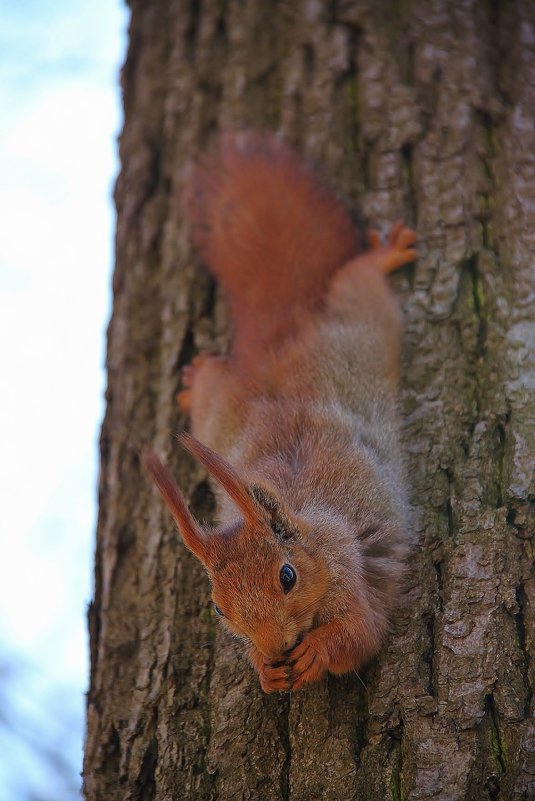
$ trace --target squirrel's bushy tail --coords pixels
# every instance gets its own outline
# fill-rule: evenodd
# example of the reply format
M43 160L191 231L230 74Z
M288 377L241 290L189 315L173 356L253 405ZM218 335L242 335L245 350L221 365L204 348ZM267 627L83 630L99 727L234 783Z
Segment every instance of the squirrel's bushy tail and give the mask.
M294 333L306 314L319 307L332 274L358 252L358 236L350 217L343 207L292 150L272 135L247 132L223 135L214 154L206 157L192 169L186 196L188 214L192 227L192 235L200 256L223 287L229 303L233 329L232 358L240 363L261 359L267 349L276 349L286 338Z

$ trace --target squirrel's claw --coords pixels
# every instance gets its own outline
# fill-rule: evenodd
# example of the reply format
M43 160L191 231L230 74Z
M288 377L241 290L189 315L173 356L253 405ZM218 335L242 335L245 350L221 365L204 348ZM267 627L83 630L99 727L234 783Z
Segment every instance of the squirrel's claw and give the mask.
M292 690L297 690L306 683L317 681L327 671L329 659L325 646L313 633L309 633L299 645L294 649L289 658L289 661L292 666Z

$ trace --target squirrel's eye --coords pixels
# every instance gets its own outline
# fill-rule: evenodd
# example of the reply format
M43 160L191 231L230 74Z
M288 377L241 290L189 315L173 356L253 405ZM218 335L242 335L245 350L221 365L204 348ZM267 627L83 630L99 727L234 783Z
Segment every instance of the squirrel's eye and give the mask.
M215 612L218 616L224 616L224 614L220 608L214 603L212 603L213 608Z
M297 576L295 571L293 567L289 564L285 564L281 569L279 574L280 580L283 590L285 594L289 592L293 587L296 581Z

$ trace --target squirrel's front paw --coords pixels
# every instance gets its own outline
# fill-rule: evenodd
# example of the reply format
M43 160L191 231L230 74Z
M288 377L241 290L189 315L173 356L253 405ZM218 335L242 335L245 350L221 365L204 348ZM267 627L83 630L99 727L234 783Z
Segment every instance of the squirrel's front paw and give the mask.
M291 670L287 663L273 662L269 660L253 645L249 651L249 657L252 664L258 674L261 686L264 692L268 693L280 691L288 691L291 687Z
M292 667L292 690L297 690L306 683L313 682L321 678L328 668L329 662L329 658L326 646L320 637L316 636L313 632L309 632L300 644L296 646L288 658L289 663Z
M265 693L287 691L291 689L291 670L289 666L285 664L281 664L274 665L267 663L258 670L259 679L262 688Z

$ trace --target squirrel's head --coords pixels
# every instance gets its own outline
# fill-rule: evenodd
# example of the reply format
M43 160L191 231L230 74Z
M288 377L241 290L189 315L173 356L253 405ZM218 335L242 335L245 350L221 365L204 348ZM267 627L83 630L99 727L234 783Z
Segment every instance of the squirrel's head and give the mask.
M233 633L247 637L268 659L277 659L293 648L313 625L316 612L328 586L328 573L324 560L305 546L302 536L307 524L291 515L272 492L255 484L247 484L227 461L192 437L184 434L180 436L183 446L199 460L236 505L240 515L232 524L212 530L202 528L189 511L185 501L169 471L152 450L144 449L143 460L178 526L185 544L204 565L211 580L214 609Z

